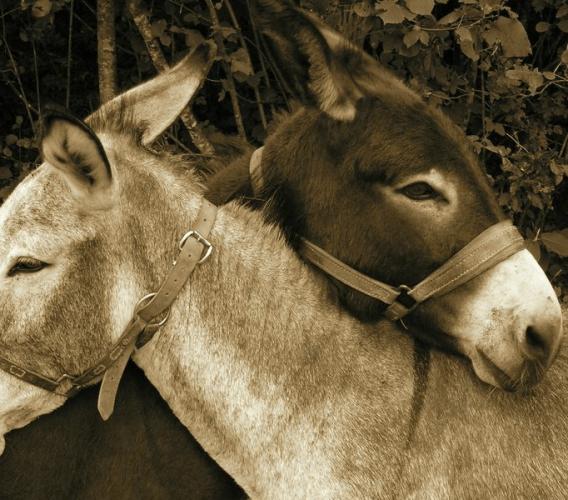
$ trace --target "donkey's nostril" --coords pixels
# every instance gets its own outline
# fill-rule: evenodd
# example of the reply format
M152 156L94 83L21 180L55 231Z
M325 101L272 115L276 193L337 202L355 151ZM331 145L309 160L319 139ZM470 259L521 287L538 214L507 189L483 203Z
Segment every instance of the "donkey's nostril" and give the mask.
M542 363L546 366L548 364L549 358L554 346L556 337L552 331L550 333L547 328L540 329L532 325L526 328L524 340L524 349L525 355L529 358Z
M544 353L547 349L546 347L546 343L540 336L533 326L529 326L526 331L526 342L530 349L536 352Z

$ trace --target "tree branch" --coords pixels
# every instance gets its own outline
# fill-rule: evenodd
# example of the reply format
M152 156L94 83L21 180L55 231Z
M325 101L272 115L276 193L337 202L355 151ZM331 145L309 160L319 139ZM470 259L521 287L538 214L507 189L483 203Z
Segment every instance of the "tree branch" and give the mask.
M116 62L115 43L114 4L114 0L97 0L97 46L98 62L99 84L99 91L101 103L104 103L112 99L117 94Z
M223 42L223 38L220 24L215 7L213 4L212 0L205 0L208 7L211 19L215 41L217 45L221 55L223 67L226 75L227 88L231 101L238 132L241 137L246 140L246 133L239 104L238 97L235 84L230 67L228 63L228 56Z
M154 66L159 73L167 70L169 66L158 43L152 34L151 24L147 16L141 7L141 3L137 0L127 0L127 7L129 12L143 39ZM181 113L180 117L186 128L193 142L201 154L212 156L214 153L214 148L201 129L193 113L187 108Z

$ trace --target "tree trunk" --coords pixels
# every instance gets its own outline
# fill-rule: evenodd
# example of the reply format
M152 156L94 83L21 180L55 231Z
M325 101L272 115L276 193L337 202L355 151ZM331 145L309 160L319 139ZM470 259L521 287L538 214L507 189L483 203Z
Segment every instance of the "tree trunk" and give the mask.
M115 37L115 25L114 21L115 15L114 4L114 0L97 0L97 27L99 90L101 104L106 102L113 98L117 92Z

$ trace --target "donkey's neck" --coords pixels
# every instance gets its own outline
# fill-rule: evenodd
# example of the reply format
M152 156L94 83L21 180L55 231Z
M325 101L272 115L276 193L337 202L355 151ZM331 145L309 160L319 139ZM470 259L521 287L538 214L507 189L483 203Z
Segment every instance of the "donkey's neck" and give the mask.
M191 431L212 457L234 477L251 495L268 498L372 496L382 492L386 495L396 480L397 458L405 440L404 430L413 385L407 374L411 369L411 345L407 339L358 323L337 306L324 279L311 271L286 246L279 232L263 223L260 216L235 206L220 208L211 237L215 250L211 259L197 269L174 304L168 326L134 358L179 418ZM190 203L193 218L196 204Z

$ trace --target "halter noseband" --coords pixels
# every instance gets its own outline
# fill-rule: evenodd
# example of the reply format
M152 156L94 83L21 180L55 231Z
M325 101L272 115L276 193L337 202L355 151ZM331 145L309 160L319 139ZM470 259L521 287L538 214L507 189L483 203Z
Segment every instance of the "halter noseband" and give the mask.
M213 247L207 239L215 220L217 207L203 198L194 229L188 232L183 236L179 244L179 253L170 270L158 291L147 295L141 299L135 307L134 314L118 340L111 347L108 353L90 368L81 374L76 376L65 374L55 380L19 366L0 356L0 369L26 382L65 397L71 397L84 388L102 379L98 403L98 409L103 419L107 420L113 412L118 385L127 363L135 348L140 348L151 340L156 331L167 322L171 305L197 265L203 263L211 254Z
M384 313L385 317L394 321L399 320L411 311L415 306L429 298L446 294L521 250L525 248L524 239L509 220L496 223L481 233L432 273L412 288L405 285L395 287L372 278L352 268L305 238L301 238L298 250L301 256L326 273L349 287L388 305ZM249 168L251 182L254 192L263 184L261 167L260 169L263 148L258 148L252 155Z

